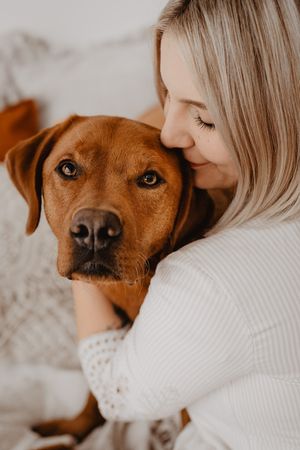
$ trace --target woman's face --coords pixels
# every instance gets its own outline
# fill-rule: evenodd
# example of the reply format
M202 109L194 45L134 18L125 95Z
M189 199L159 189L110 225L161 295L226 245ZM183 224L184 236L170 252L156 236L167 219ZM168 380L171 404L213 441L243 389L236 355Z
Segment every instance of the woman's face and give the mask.
M194 176L194 183L196 187L206 189L233 187L237 181L237 172L229 153L220 135L214 125L213 119L204 103L200 92L195 86L190 72L181 54L176 38L169 32L165 32L162 37L161 48L161 77L167 91L167 95L164 108L165 122L161 132L162 143L167 147L182 148L185 159L190 163Z

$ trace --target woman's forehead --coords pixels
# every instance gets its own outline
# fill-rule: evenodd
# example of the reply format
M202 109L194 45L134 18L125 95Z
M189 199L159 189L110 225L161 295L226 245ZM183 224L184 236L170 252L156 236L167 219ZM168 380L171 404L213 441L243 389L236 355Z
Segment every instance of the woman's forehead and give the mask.
M185 60L177 38L172 32L168 31L163 33L161 44L161 49L160 72L161 78L167 90L177 99L189 99L200 102L203 102L204 99L201 95L199 88L196 88L193 75Z

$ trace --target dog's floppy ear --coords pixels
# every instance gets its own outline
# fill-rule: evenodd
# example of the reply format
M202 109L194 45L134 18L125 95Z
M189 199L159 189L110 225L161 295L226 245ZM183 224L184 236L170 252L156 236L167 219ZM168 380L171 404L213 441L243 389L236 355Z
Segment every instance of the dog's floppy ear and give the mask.
M205 232L212 223L214 208L213 202L206 190L197 189L193 187L192 172L186 161L182 161L182 167L183 187L181 196L179 209L177 215L170 240L170 246L173 251L192 241L203 237Z
M66 120L52 127L43 130L33 137L29 139L20 142L7 153L5 160L6 166L12 180L20 193L26 201L29 207L29 213L26 228L26 234L32 234L38 226L40 217L41 207L42 179L42 168L45 160L51 151L56 141L69 126L73 123L77 116L72 116Z
M172 249L174 249L177 241L178 242L182 234L188 218L192 200L193 190L192 177L191 172L186 162L182 160L182 178L183 186L178 210L173 229L172 234L170 238L170 245Z

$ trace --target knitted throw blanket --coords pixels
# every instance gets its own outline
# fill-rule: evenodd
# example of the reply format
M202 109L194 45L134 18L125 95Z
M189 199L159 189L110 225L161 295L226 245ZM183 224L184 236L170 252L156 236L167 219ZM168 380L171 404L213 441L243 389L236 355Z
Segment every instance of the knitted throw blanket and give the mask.
M75 397L78 395L84 403L87 388L82 380L79 388L75 389L77 377L82 377L77 356L76 333L70 282L60 277L56 270L56 242L43 215L37 231L30 237L25 235L25 226L27 215L27 206L9 179L4 166L0 164L0 191L1 205L0 228L0 384L0 434L1 450L30 450L35 445L42 446L42 441L29 429L35 422L60 417L65 410L69 417L81 410ZM98 428L86 441L76 448L83 450L172 450L179 428L179 415L161 421L126 423L106 423L102 428ZM66 397L66 392L73 389L75 392Z

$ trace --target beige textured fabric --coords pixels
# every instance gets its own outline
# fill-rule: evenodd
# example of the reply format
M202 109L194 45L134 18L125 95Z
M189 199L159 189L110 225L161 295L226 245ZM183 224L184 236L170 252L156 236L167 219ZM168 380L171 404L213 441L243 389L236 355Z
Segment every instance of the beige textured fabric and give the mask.
M43 363L66 368L79 368L75 345L75 323L73 315L73 305L70 282L60 277L56 270L56 243L43 216L37 232L29 237L25 236L25 225L27 213L27 206L10 181L4 167L0 166L1 209L0 232L1 239L0 252L0 303L1 307L0 322L1 333L0 338L0 361Z

